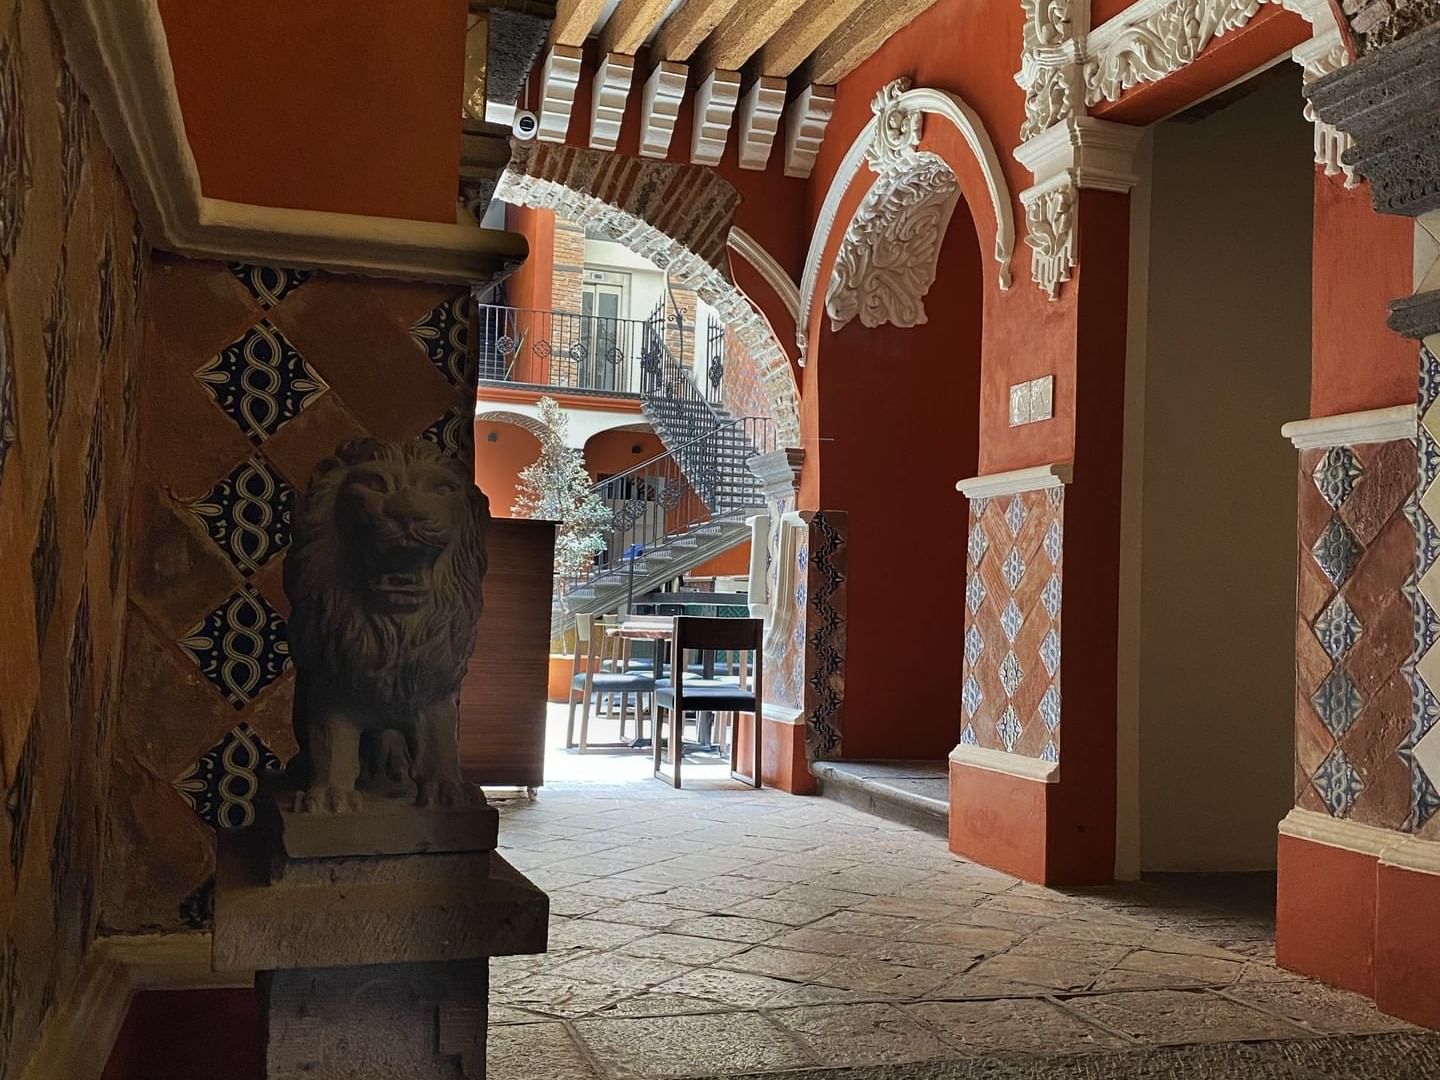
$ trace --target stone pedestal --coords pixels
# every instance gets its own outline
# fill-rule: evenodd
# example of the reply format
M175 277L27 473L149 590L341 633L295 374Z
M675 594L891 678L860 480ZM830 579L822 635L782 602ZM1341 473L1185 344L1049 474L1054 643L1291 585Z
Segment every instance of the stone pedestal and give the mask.
M266 1023L266 1080L473 1080L484 1076L489 956L544 952L547 944L548 897L495 853L495 810L486 806L449 810L416 808L393 799L368 797L359 811L341 814L293 813L283 795L262 800L261 823L247 833L222 834L217 859L213 964L217 971L254 971Z

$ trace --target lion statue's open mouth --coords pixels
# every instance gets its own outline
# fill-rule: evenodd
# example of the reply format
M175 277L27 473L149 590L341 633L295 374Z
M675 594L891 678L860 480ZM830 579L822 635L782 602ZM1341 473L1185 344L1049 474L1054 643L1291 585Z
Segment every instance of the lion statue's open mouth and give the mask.
M386 442L366 438L347 443L317 466L296 517L285 569L286 591L293 605L287 632L298 677L293 718L301 753L293 765L300 809L339 811L358 805L360 791L381 779L412 781L418 802L457 805L481 797L460 780L457 741L457 694L474 642L482 604L488 502L463 465L424 441ZM399 742L402 764L397 767L393 747Z

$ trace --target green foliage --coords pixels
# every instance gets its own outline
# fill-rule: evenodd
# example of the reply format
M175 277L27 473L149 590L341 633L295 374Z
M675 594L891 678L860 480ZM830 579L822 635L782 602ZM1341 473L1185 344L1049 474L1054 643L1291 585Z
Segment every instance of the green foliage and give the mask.
M567 445L568 416L556 401L547 396L537 402L544 431L540 436L541 450L537 460L524 468L518 478L516 499L512 511L516 516L558 521L560 525L556 541L555 571L563 577L577 577L586 573L597 555L606 549L605 533L612 525L612 512L592 489L592 483L585 469L582 452Z

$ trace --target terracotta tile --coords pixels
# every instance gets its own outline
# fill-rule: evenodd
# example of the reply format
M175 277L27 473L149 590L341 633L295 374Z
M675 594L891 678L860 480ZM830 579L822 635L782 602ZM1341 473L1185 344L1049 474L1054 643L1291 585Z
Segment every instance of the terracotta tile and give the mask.
M240 575L187 511L169 501L155 485L142 485L132 516L131 597L172 641L184 635L241 583Z
M368 283L374 300L388 315L397 327L407 330L434 308L469 290L461 285L391 280L376 280Z
M1333 512L1330 506L1320 494L1314 483L1310 473L1304 466L1302 458L1302 467L1299 479L1297 520L1298 524L1298 538L1301 545L1308 549L1328 524Z
M1334 587L1319 568L1309 550L1302 546L1298 552L1298 572L1297 611L1298 617L1309 626L1324 609L1334 594Z
M1302 624L1297 626L1296 644L1297 692L1301 698L1308 700L1332 670L1334 663L1308 626Z
M1353 605L1364 626L1364 631L1346 658L1346 667L1357 686L1367 698L1377 692L1404 664L1413 651L1413 618L1411 606L1402 594L1395 592L1384 598L1379 609L1372 608L1367 615L1361 615L1359 605Z
M1307 783L1333 748L1335 741L1316 714L1307 697L1297 702L1297 712L1295 744L1296 765L1301 769L1303 782Z
M1415 445L1408 440L1398 441L1357 449L1364 472L1354 491L1342 507L1341 515L1363 544L1368 545L1386 524L1400 509L1404 501L1414 489L1417 478L1418 463Z
M152 336L172 353L197 368L261 319L262 311L241 282L220 262L189 259L158 253L151 260L145 305Z
M1365 553L1343 590L1349 602L1364 623L1380 605L1402 598L1400 590L1415 567L1415 537L1408 521L1398 514L1381 532Z
M305 409L264 444L263 455L276 466L298 493L306 491L314 467L344 442L368 432L334 396L326 393Z
M1327 805L1306 777L1295 802L1297 807L1314 812L1328 815L1329 811Z

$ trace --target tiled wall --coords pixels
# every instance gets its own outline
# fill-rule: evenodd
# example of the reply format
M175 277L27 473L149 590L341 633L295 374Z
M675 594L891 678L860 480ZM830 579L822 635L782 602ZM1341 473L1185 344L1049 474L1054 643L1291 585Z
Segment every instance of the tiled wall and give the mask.
M1384 828L1405 829L1412 813L1410 766L1411 688L1407 677L1415 633L1411 603L1416 565L1415 530L1407 517L1415 512L1416 452L1410 439L1390 442L1307 450L1300 452L1297 615L1296 778L1298 807Z
M1440 734L1440 572L1435 569L1440 558L1440 360L1429 346L1420 346L1421 367L1416 490L1407 510L1415 532L1416 565L1411 596L1414 617L1411 727L1402 746L1402 756L1408 757L1411 792L1409 827L1425 839L1440 839Z
M971 501L967 561L962 743L1054 761L1060 760L1060 627L1062 584L1063 487Z
M0 802L0 1078L17 1076L45 1019L69 989L95 930L112 718L121 689L119 664L125 616L127 510L134 453L134 374L139 348L139 293L145 254L129 197L90 111L65 65L43 0L0 0Z
M290 714L293 678L288 657L282 570L293 501L316 463L345 439L368 432L387 439L422 436L469 460L473 435L473 373L467 353L469 295L459 288L188 260L166 256L153 260L140 406L129 626L125 648L125 694L118 725L102 918L105 928L120 931L171 929L205 922L214 830L248 824L259 773L294 751Z

